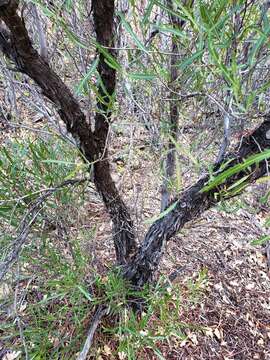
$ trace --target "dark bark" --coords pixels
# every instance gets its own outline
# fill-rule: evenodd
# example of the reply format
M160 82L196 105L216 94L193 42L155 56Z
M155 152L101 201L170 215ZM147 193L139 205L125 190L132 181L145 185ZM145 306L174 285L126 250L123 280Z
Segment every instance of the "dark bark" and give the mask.
M109 128L112 110L111 111L115 89L116 77L115 70L106 63L104 56L101 52L99 58L98 70L100 77L99 95L102 100L97 101L98 111L95 116L95 128L94 137L100 151L100 161L94 164L94 179L97 189L102 195L103 200L111 216L113 223L113 233L118 263L122 264L126 262L131 254L135 251L136 246L132 220L126 207L112 179L110 169L110 165L107 154L108 152L107 145ZM108 48L114 48L114 33L113 29L114 13L114 0L93 0L92 4L94 23L96 34L96 38L99 44L107 48L111 55L115 55L113 51Z
M93 133L78 103L68 88L33 47L23 20L17 13L18 1L0 1L0 18L5 24L7 29L0 27L0 47L4 54L15 63L17 70L29 76L40 86L45 96L53 102L60 116L65 123L68 130L76 141L78 146L89 162L94 164L94 181L98 191L102 197L113 222L113 234L118 264L124 264L136 247L135 238L133 232L133 225L128 211L120 196L118 191L111 177L107 154L106 144L109 125L110 108L98 101L98 111L95 119L96 127ZM111 46L113 39L113 24L114 2L107 0L105 1L93 1L94 18L98 41L105 46ZM112 96L115 86L115 73L105 62L101 54L98 70L107 93ZM106 102L108 98L100 87L101 95ZM104 22L102 27L102 19Z
M142 245L139 249L136 256L124 270L124 275L135 287L140 287L151 280L158 266L168 240L178 233L184 224L191 220L196 218L205 211L216 204L222 199L221 192L237 181L243 178L248 172L242 171L227 179L225 183L207 192L200 192L209 180L209 175L202 178L195 184L179 195L179 196L172 200L171 204L176 203L176 207L165 216L154 223L150 228L146 235ZM270 119L266 119L263 124L256 129L251 135L244 137L234 153L228 155L225 159L225 161L232 159L232 160L223 171L241 162L248 157L259 152L270 148ZM262 161L258 164L252 166L249 172L250 174L248 181L250 183L265 174L268 164L266 161ZM219 164L214 171L218 171L221 164Z
M0 30L1 32L0 41L2 45L1 47L5 54L15 63L17 70L26 74L36 82L42 90L44 95L54 103L60 116L67 126L67 130L71 133L88 160L92 162L97 151L93 136L83 113L80 108L78 103L71 93L69 89L49 66L47 62L43 59L33 47L23 21L16 11L16 6L11 6L12 2L9 5L0 7L0 17L4 22L9 30L9 32Z

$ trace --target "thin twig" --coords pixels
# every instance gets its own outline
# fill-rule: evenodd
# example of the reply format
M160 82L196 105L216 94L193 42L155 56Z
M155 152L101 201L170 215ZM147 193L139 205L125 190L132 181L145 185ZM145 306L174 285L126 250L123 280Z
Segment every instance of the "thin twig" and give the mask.
M45 135L52 135L52 133L41 129L39 129L32 127L17 123L12 122L8 122L8 126L10 126L12 128L21 128L31 131L41 133Z
M222 162L225 156L230 143L230 122L231 118L230 116L226 114L224 117L224 135L223 140L220 147L219 153L217 158L216 163L218 163Z

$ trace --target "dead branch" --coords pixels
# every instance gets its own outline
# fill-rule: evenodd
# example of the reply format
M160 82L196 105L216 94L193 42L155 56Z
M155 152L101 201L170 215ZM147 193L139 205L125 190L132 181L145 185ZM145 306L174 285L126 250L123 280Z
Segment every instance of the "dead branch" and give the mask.
M101 320L106 314L108 312L108 308L103 305L99 305L95 313L89 329L88 332L87 336L83 349L77 358L77 360L86 360L92 344L94 335Z

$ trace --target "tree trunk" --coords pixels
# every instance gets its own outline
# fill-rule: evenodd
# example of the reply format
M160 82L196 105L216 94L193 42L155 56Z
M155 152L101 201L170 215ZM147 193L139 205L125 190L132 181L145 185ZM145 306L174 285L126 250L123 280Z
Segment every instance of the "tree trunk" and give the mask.
M112 219L113 225L113 234L116 251L117 260L119 264L124 264L135 250L136 246L133 228L133 223L126 207L112 179L110 169L110 164L108 160L108 134L110 123L116 79L115 70L106 63L104 56L101 52L99 58L98 70L100 77L99 95L102 100L97 99L97 103L98 111L95 116L95 129L94 133L95 141L100 152L99 157L99 161L94 163L94 181L97 188L102 197L106 207ZM92 0L93 16L97 42L106 48L113 57L115 54L113 49L114 45L114 33L113 29L114 11L114 0Z
M114 240L118 263L123 265L123 274L134 286L140 287L152 279L158 266L168 240L174 236L183 227L185 223L195 218L222 199L222 192L249 173L248 182L254 181L265 173L268 165L265 160L228 178L224 183L207 192L200 192L209 180L210 176L205 176L196 183L170 202L171 210L165 216L158 220L150 227L140 248L131 256L136 247L132 221L128 212L111 177L109 163L107 159L107 140L111 110L108 103L115 90L115 72L106 63L102 55L100 55L98 70L105 89L99 88L100 94L104 101L97 100L98 110L95 117L95 130L93 134L78 103L67 87L50 67L46 61L42 59L32 45L23 21L16 11L19 2L13 0L0 0L0 19L4 21L10 32L0 27L0 48L16 65L18 70L28 75L39 85L43 92L55 105L69 132L73 135L79 147L89 162L94 164L94 179L97 189L101 195L113 222ZM226 156L225 161L230 160L225 169L221 169L219 163L214 170L220 173L241 162L247 157L260 151L270 148L270 117L250 135L244 137L235 152ZM104 46L112 46L114 4L113 0L93 0L93 6L95 27L98 41Z

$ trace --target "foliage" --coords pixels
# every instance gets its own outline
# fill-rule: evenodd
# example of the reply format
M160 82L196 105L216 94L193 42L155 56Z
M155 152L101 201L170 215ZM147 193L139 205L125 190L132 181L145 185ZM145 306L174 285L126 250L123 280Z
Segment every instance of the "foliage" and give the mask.
M18 304L17 315L26 325L24 331L25 346L31 359L43 359L50 358L57 359L58 357L67 358L74 348L79 348L85 330L84 325L89 315L89 301L81 292L78 287L84 287L85 269L89 260L82 252L78 243L74 242L69 242L69 250L72 254L72 257L63 256L63 250L58 248L51 242L49 238L43 236L39 248L36 244L32 244L26 248L21 259L22 270L19 275L20 277L20 292L25 293L22 301ZM9 323L2 321L1 326L2 333L1 340L11 344L16 344L19 333L18 322ZM5 301L4 308L12 303L12 297ZM4 310L0 316L4 317ZM26 286L26 291L21 286ZM23 350L19 345L18 350Z
M246 181L252 172L250 168L253 164L257 164L262 161L267 160L270 156L270 150L267 150L261 153L253 155L246 159L240 164L236 164L228 169L226 169L226 162L223 166L225 170L215 176L212 175L207 185L205 185L201 192L207 192L221 185L229 178L238 173L242 172L246 170L247 175L243 176L243 178L234 183L227 189L225 189L226 196L231 196L235 194L235 190L239 192L240 191L248 184Z
M31 141L18 139L12 140L1 148L0 155L0 215L3 221L16 227L21 216L28 205L46 189L56 185L61 180L63 181L87 173L87 165L83 163L79 156L78 151L61 141L60 141L52 136L45 140L37 138ZM56 194L46 205L56 210L58 201L63 204L71 202L72 197L76 197L67 189L63 189Z
M180 321L181 312L194 304L199 302L204 294L207 277L206 272L202 271L195 280L189 280L185 296L185 302L182 301L181 286L172 286L165 278L161 278L155 287L148 286L139 292L135 292L128 288L117 271L109 272L106 277L102 277L87 266L91 258L86 257L78 242L69 242L69 249L63 257L63 251L53 244L49 238L43 237L39 248L34 244L28 246L20 260L19 285L19 290L23 295L22 300L17 304L16 315L24 324L24 349L18 340L20 336L18 322L1 322L0 330L1 334L0 339L22 353L27 349L29 359L49 359L68 358L73 359L79 351L96 305L108 303L110 314L116 321L104 327L104 336L111 339L106 346L97 347L97 354L103 354L109 356L120 356L124 359L135 360L140 352L147 348L160 359L164 359L159 349L160 344L174 343L179 344L187 338L186 332L187 328L195 333L204 330L194 324L187 324ZM132 297L139 300L145 309L139 317L128 306L128 302ZM3 307L0 313L0 318L5 317L5 308L11 306L13 299L11 293L3 303Z

